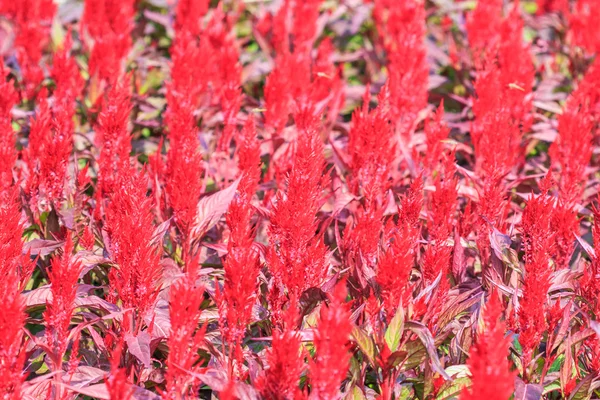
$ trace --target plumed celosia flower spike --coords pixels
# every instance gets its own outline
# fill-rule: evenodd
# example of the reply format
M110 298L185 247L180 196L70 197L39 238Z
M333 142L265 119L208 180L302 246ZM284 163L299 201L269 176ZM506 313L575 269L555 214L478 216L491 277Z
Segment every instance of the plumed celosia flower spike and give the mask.
M96 145L99 149L100 153L98 160L98 184L100 193L106 193L114 188L115 175L123 165L128 165L131 148L130 135L128 125L131 109L130 93L124 79L124 81L113 87L107 97L107 101L99 115L95 129L96 133L95 140Z
M86 1L81 22L83 31L89 35L91 51L89 62L89 68L90 76L112 83L121 75L123 61L130 49L132 41L130 34L133 27L133 20L135 12L134 0L92 0Z
M475 115L475 120L471 128L471 136L477 160L476 169L481 176L495 172L506 175L517 163L522 156L521 144L522 138L522 133L518 126L519 121L515 120L503 94L505 90L502 76L503 72L497 64L494 56L490 55L483 64L482 68L478 70L478 74L474 85L477 97L473 99L473 111Z
M450 130L447 125L443 120L444 114L444 104L443 100L432 118L426 121L425 128L425 136L426 150L423 161L423 166L432 172L437 170L439 165L443 160L443 156L445 148L444 141L448 139L449 137Z
M317 213L322 206L324 189L327 185L324 169L325 163L323 152L323 145L319 133L319 120L311 108L299 112L296 117L298 133L293 165L287 179L287 188L278 192L272 209L269 235L271 244L270 251L271 270L276 277L290 291L294 292L299 296L306 289L319 285L327 272L326 249L321 235L314 235L318 227Z
M203 190L202 174L204 169L198 136L193 115L179 108L177 114L170 114L168 121L170 145L167 155L166 176L166 192L168 196L168 202L172 209L175 220L180 230L187 236L194 218L198 201Z
M236 150L238 162L238 169L242 175L242 179L238 186L238 191L242 194L244 194L247 199L251 199L261 178L261 155L260 144L257 137L256 128L253 115L249 115L243 128L236 138Z
M550 286L550 275L552 270L550 264L550 257L553 252L554 234L551 229L552 200L546 194L545 182L543 182L541 195L532 194L523 212L522 219L522 241L525 252L525 275L523 285L523 294L518 311L518 318L520 329L519 340L523 349L523 365L528 366L532 359L534 351L538 346L547 327L545 312L547 308L547 293Z
M469 358L467 362L471 377L471 386L462 390L459 400L477 400L481 399L498 400L507 400L512 396L514 389L514 379L515 373L511 371L508 357L510 344L510 336L505 336L506 328L505 323L502 319L503 307L497 293L492 291L483 310L483 328L478 332L476 343L469 350Z
M75 300L77 288L77 283L81 269L81 264L73 258L72 254L74 246L70 235L68 235L65 244L62 256L53 258L49 274L52 296L48 303L44 316L46 327L45 334L48 345L52 351L51 357L53 370L57 371L61 369L65 353L69 344L69 337L70 333L69 328L75 306Z
M56 6L52 0L22 0L24 1L12 2L6 1L2 11L14 21L17 34L15 38L15 47L24 51L28 61L37 64L41 60L44 47L48 42L50 29L56 10Z
M242 364L243 360L241 345L252 317L252 311L255 304L259 269L260 265L257 250L253 247L234 247L229 250L223 263L224 275L224 283L222 291L219 289L216 296L219 310L219 321L223 342L230 346L230 358L231 374L235 371L239 372L239 368ZM232 364L235 359L237 366Z
M383 306L387 319L390 320L395 315L397 308L401 305L407 305L411 296L410 277L412 269L414 265L416 254L416 248L418 241L418 230L409 224L408 221L401 221L398 226L390 225L387 229L392 232L389 236L388 243L377 263L376 280L380 288L383 302Z
M317 31L317 20L319 16L319 9L324 0L308 0L304 1L293 1L291 10L294 19L291 32L293 39L294 52L299 52L309 55L313 45Z
M120 366L121 356L123 349L123 339L119 339L116 346L111 353L110 362L110 372L105 379L106 388L111 400L133 400L133 390L132 386L128 381L126 369Z
M71 32L69 32L60 49L53 55L53 63L51 73L51 77L55 82L56 88L53 94L56 102L62 107L68 108L73 116L75 113L74 102L83 90L84 84L79 68L71 53L72 47L72 39Z
M576 0L574 8L572 12L568 13L569 35L572 44L583 48L588 54L595 54L600 47L599 30L597 22L600 17L600 10L594 0Z
M208 81L205 67L196 61L202 56L202 49L197 41L185 32L178 35L170 49L171 59L171 80L166 84L169 107L168 113L172 112L176 113L178 108L190 109L192 112L197 104L199 95L206 90Z
M147 310L152 307L158 293L157 281L161 274L158 249L152 239L154 230L152 208L152 199L147 196L148 183L145 174L136 171L132 166L123 166L116 178L113 185L113 190L109 195L106 210L106 224L111 243L110 249L112 261L118 266L111 269L109 277L111 289L116 293L124 308L135 308L140 324ZM135 333L141 328L137 325Z
M299 332L296 330L298 318L297 301L293 296L290 301L288 309L284 312L284 321L282 329L276 327L273 331L271 348L266 351L266 361L267 367L257 381L257 386L264 398L278 400L290 400L288 399L300 400L306 397L301 391L298 386L300 378L305 369L304 358L305 356Z
M29 147L25 153L29 171L26 191L31 197L31 203L40 210L46 210L54 203L57 207L63 198L63 191L66 179L68 162L73 146L73 105L64 103L56 99L51 109L47 100L42 98L35 120L31 123Z
M551 229L555 234L555 242L553 248L552 257L556 264L557 268L568 268L570 260L574 250L575 243L574 239L575 235L579 235L579 222L577 217L577 213L573 207L560 199L557 199L552 214L550 223Z
M413 132L418 113L427 106L429 69L426 57L425 37L426 31L424 2L417 0L396 1L392 0L375 0L374 17L380 31L383 35L384 46L388 55L388 84L390 92L391 116L398 125L399 132L408 139Z
M568 204L573 205L580 201L586 186L587 178L586 168L590 161L592 154L592 121L586 99L581 96L573 96L568 100L563 114L558 117L558 136L548 151L554 168L559 170L558 188L560 197Z
M332 122L336 119L342 107L344 106L345 96L344 90L345 84L343 72L343 66L334 64L334 52L335 48L331 39L327 36L319 45L313 68L313 81L311 97L316 104L327 99L329 110L327 119Z
M466 28L470 46L473 53L474 60L477 66L480 59L487 50L485 49L495 48L498 42L503 12L503 0L490 0L486 1L478 1L475 9L467 17Z
M276 64L271 72L266 79L264 91L265 113L265 125L271 134L278 135L286 125L296 100L305 98L311 82L310 63L301 53L292 53L287 50L277 55Z
M352 125L350 130L347 151L350 157L350 165L352 176L350 183L351 189L355 194L360 194L360 190L368 190L376 196L383 194L389 187L389 181L390 169L394 162L396 150L394 134L389 122L389 91L385 85L379 96L379 104L374 110L369 110L370 97L368 87L364 95L362 108L354 111L352 118Z
M193 395L193 390L195 379L189 372L197 368L195 365L199 358L198 349L203 345L206 326L199 328L200 306L204 298L204 289L196 285L198 266L198 259L193 259L188 262L187 273L170 288L169 297L169 309L171 320L171 332L168 339L169 353L167 360L166 389L163 397L170 400L181 400Z
M202 30L201 21L208 11L209 4L209 0L179 0L177 4L175 22L174 26L176 34L179 37L181 33L185 32L190 34L195 37L199 36Z
M18 276L15 269L5 274L0 282L0 301L3 306L3 310L0 316L0 398L10 400L19 400L23 398L21 390L25 376L23 373L26 354L26 348L24 344L24 332L26 315L24 309L19 288L16 282L18 282ZM5 261L4 249L0 249L0 260Z
M453 151L446 156L441 165L439 173L435 176L434 181L435 190L429 193L428 197L429 207L429 221L428 228L429 234L432 239L444 241L450 237L454 229L456 216L458 205L458 180L456 176L456 168L454 162L455 156Z
M15 2L5 2L3 13L13 21L15 29L15 39L14 46L22 77L23 91L23 96L28 99L33 99L44 77L44 73L40 64L43 51L49 41L51 24L56 11L56 6L52 0L24 0Z
M502 22L500 36L500 42L498 50L498 61L501 71L504 100L507 104L512 116L522 133L529 132L533 121L532 108L532 90L535 77L535 70L529 44L523 41L523 30L524 22L521 15L520 1L515 1L510 12Z
M17 156L16 149L16 136L12 124L12 109L18 101L18 95L14 87L13 82L6 79L8 72L5 68L3 61L0 61L0 192L3 192L13 184L13 168L15 164Z
M348 348L349 338L352 328L352 324L350 320L350 313L346 299L347 293L345 281L340 281L336 286L328 304L321 304L320 319L314 334L315 357L309 362L309 377L311 389L310 398L315 399L332 400L340 398L340 387L347 374L351 355Z

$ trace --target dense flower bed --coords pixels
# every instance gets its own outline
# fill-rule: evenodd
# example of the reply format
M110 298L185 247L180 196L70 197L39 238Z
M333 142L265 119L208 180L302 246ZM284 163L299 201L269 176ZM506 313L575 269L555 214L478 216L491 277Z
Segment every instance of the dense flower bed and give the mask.
M600 210L597 206L600 99L600 64L594 60L600 45L600 9L595 0L480 1L436 0L109 0L0 0L0 305L0 399L454 399L587 399L600 397L600 255Z

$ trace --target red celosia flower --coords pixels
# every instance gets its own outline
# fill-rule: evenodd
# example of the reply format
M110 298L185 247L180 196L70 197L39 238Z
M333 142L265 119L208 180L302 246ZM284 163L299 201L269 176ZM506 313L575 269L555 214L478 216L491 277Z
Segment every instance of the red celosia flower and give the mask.
M589 53L595 54L600 47L599 32L597 22L600 17L600 10L594 0L577 0L573 11L568 13L569 35L573 44L581 47Z
M202 19L208 11L209 1L207 0L180 0L177 4L175 23L175 30L178 37L182 31L191 34L192 36L196 36L200 35L202 29L201 24Z
M129 155L131 151L130 137L128 127L128 123L130 112L132 107L130 99L130 94L124 82L116 86L108 93L107 101L99 115L96 127L96 144L100 151L100 155L98 159L98 179L99 193L104 194L115 189L115 175L123 166L129 164Z
M523 211L522 220L522 240L525 253L525 276L523 286L523 296L520 302L518 313L520 332L519 340L523 349L523 365L527 367L532 359L533 353L539 344L547 327L545 312L547 308L547 293L550 286L550 277L551 269L549 265L549 258L553 251L554 237L550 226L552 207L550 200L545 194L545 188L539 196L532 195Z
M579 222L577 218L577 214L573 207L567 204L559 199L555 205L552 214L550 223L551 229L555 234L555 243L553 247L553 258L556 264L557 268L568 268L569 264L574 248L575 243L574 239L575 235L579 235L578 229L579 227Z
M152 240L154 228L153 224L152 201L146 194L148 185L144 175L136 171L130 166L123 166L116 177L112 187L113 191L108 197L108 203L106 209L106 223L111 245L110 249L112 258L116 265L111 271L109 277L111 287L116 293L121 302L124 309L134 308L137 313L137 320L133 332L139 332L140 324L145 314L153 305L158 293L157 281L161 274L158 249Z
M356 195L361 188L377 197L382 194L389 188L389 174L396 154L394 135L389 122L389 92L386 85L378 97L379 105L373 110L369 111L369 103L370 97L368 88L364 95L362 109L356 109L352 117L352 126L349 133L348 150L350 157L350 167L352 171L351 189ZM366 201L375 200L370 198Z
M489 0L487 1L478 2L473 12L468 15L466 25L469 43L477 65L479 59L487 49L495 48L499 39L500 26L503 13L503 0Z
M12 109L18 100L18 95L14 87L13 82L7 80L7 72L2 61L0 64L0 192L3 192L13 185L13 169L17 158L16 149L16 136L12 126Z
M120 367L121 355L123 347L123 342L120 338L115 348L111 353L110 362L110 372L105 381L106 387L111 400L129 400L133 399L133 389L127 378L127 373L126 369Z
M573 205L580 201L584 191L587 179L586 168L590 161L592 153L592 134L593 120L590 107L597 104L590 104L590 83L597 81L593 66L590 76L591 82L587 82L588 76L584 77L579 87L568 100L563 113L558 118L558 128L559 134L556 140L549 149L549 154L555 168L560 167L560 173L558 181L560 198L568 205Z
M240 345L251 319L256 296L258 274L260 265L257 250L249 243L242 243L240 247L235 245L230 247L223 264L225 277L222 292L218 292L217 301L219 308L219 318L224 340L233 345ZM228 223L234 223L230 219Z
M318 221L315 217L321 206L324 188L327 182L324 173L323 145L319 133L319 120L309 108L296 115L298 133L294 163L287 179L287 187L285 191L279 191L271 214L270 238L271 244L269 257L271 270L280 283L284 284L287 289L299 296L305 290L319 285L327 272L326 257L327 250L320 235L316 235Z
M320 319L314 334L315 356L309 364L309 375L311 386L310 398L328 400L338 399L340 395L340 387L347 374L351 355L348 349L349 336L352 328L348 306L345 300L347 293L344 281L338 283L328 305L321 304Z
M81 268L80 263L72 258L72 254L74 246L70 235L68 234L62 256L60 258L54 258L49 273L52 297L49 301L44 315L44 319L46 323L46 331L45 331L47 343L54 353L50 355L53 364L52 367L55 372L61 369L65 353L69 344L69 337L70 333L69 328L75 306L75 301L77 285Z
M33 99L44 77L43 71L40 64L42 57L42 53L49 41L51 24L56 11L56 6L52 0L24 0L22 1L3 1L2 8L3 14L7 15L14 23L16 33L14 46L20 66L24 90L24 98Z
M514 377L515 373L510 371L508 356L510 344L510 336L505 336L506 327L504 321L501 320L503 311L502 304L496 292L492 292L483 311L483 318L484 326L477 336L476 344L469 349L469 355L468 364L471 376L471 386L463 390L460 396L461 400L489 399L494 400L508 400L514 392Z
M25 314L18 284L17 270L4 272L0 281L0 301L4 307L0 316L0 398L10 400L19 400L23 398L21 388L26 376L23 374L26 352L24 341ZM4 264L12 256L6 254L3 247L0 251L0 263Z
M130 49L132 42L130 35L132 29L135 10L134 5L135 0L92 0L86 1L81 23L83 31L89 35L91 52L89 63L90 76L113 83L120 77L122 69L122 64Z
M456 169L454 163L454 151L449 154L446 154L439 172L434 179L435 190L429 194L429 223L428 227L429 233L432 239L440 241L445 241L450 237L453 231L455 223L455 218L458 205L458 191L457 187L458 181L455 174Z
M415 0L396 1L392 0L375 0L374 18L383 37L383 42L388 58L388 66L391 116L402 134L406 139L413 132L418 112L424 109L427 105L429 68L427 64L425 42L426 27L425 22L425 8L423 2Z
M236 150L238 161L238 168L242 174L242 178L238 186L238 191L245 196L249 200L251 199L261 178L261 171L260 167L261 163L260 157L261 155L260 144L256 135L256 129L253 116L249 116L243 128L236 138Z
M416 254L415 249L418 239L417 235L418 231L406 221L400 221L400 226L391 225L388 229L393 232L390 236L388 244L383 254L378 261L376 276L375 278L380 288L383 305L388 320L392 318L395 314L397 309L402 303L405 307L411 294L410 281L410 276L414 263Z
M284 325L282 330L276 327L273 331L271 348L266 351L266 359L267 367L257 381L257 386L261 393L266 398L276 400L286 400L290 399L299 400L305 397L298 387L300 377L305 368L304 363L304 353L300 336L296 328L298 318L297 303L294 297L292 298L284 315Z
M433 119L426 120L425 129L425 138L427 149L423 161L423 166L428 169L431 173L437 170L438 166L443 160L443 155L445 147L443 142L449 138L450 130L443 121L444 111L443 101L438 108Z
M197 368L196 364L199 358L198 349L203 344L206 325L199 329L200 306L204 298L204 291L202 287L197 287L195 282L198 271L198 260L191 260L187 266L188 270L185 276L180 279L170 288L169 299L169 309L171 321L171 332L168 339L169 353L167 360L166 389L164 394L168 400L181 400L193 395L193 391L195 379L189 372Z

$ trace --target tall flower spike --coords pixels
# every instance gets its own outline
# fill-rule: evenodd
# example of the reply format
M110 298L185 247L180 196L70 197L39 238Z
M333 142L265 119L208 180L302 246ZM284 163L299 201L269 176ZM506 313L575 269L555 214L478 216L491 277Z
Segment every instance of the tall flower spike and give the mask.
M460 395L460 400L477 400L481 399L498 400L508 400L514 392L514 377L515 373L510 371L508 356L510 344L510 336L505 336L506 328L502 319L503 307L496 291L490 293L490 297L483 310L483 329L478 333L476 343L470 349L468 363L472 383L470 387L463 389Z
M25 379L24 373L23 375L26 352L24 344L24 331L26 314L25 313L18 284L18 273L14 270L2 275L0 282L0 301L3 306L3 310L0 314L0 355L0 398L10 400L19 400L23 398L21 390L22 384ZM4 253L4 249L0 249L0 262L4 262L6 257Z
M107 229L111 242L111 253L112 259L119 267L111 269L109 277L110 285L122 302L124 308L134 308L137 314L135 332L139 331L141 322L146 313L154 303L158 292L157 283L161 273L158 248L152 239L154 230L151 198L147 197L147 184L146 177L129 166L124 166L117 176L113 185L114 190L109 196L109 200L106 210L106 221Z
M90 76L95 77L99 80L114 83L121 75L123 62L132 45L130 34L133 27L135 8L135 0L86 0L81 22L83 31L89 35L91 42L87 45L92 48L89 63Z
M62 367L63 359L68 346L70 333L69 329L75 305L75 300L77 288L77 283L81 269L80 263L72 258L72 254L74 246L70 235L68 235L64 246L63 255L59 258L53 258L49 275L51 286L52 299L48 302L44 317L46 324L46 337L48 345L53 351L51 358L53 362L52 367L54 371L59 371Z
M347 348L352 327L350 320L350 312L345 300L347 294L345 280L338 283L328 305L322 304L320 312L320 320L315 331L314 345L315 349L315 357L309 364L309 376L311 384L311 399L333 400L340 398L340 387L347 374L351 355Z
M277 400L298 399L304 398L303 394L298 387L300 377L305 368L304 361L304 352L301 339L299 333L296 329L298 319L297 302L293 296L289 303L289 307L284 314L284 318L283 329L275 328L273 332L271 348L267 350L266 355L267 367L263 375L258 378L257 386L261 393L265 398Z
M271 214L270 239L272 243L270 250L271 271L284 286L299 297L304 290L319 285L327 272L326 257L327 250L320 235L314 235L318 227L316 215L322 204L322 198L327 182L323 175L325 163L323 153L323 146L319 133L319 120L312 109L304 109L296 115L298 134L294 163L288 177L286 190L279 191Z
M547 295L550 284L551 269L549 265L549 258L553 251L554 236L550 226L552 207L550 200L546 195L546 191L544 187L539 196L532 195L523 211L522 222L522 240L525 252L525 274L523 286L523 296L520 302L518 313L518 318L521 332L519 339L523 349L523 364L526 368L532 359L534 351L538 346L547 327L545 312L547 308Z
M96 127L96 144L100 151L100 155L98 159L98 169L99 191L101 194L113 191L117 172L125 165L129 165L129 155L131 151L130 135L129 133L128 124L131 108L130 93L124 81L112 88L108 94L107 103L99 115Z
M171 331L168 341L170 351L167 359L166 390L163 397L169 400L181 400L193 395L194 379L188 372L194 370L195 365L199 358L198 350L203 343L206 326L198 328L200 313L200 306L204 298L204 288L196 286L197 267L198 259L190 260L187 274L179 280L171 287L169 295L169 310L171 318Z
M390 93L391 116L404 139L411 137L418 113L427 106L429 68L426 57L425 37L426 33L424 2L416 0L397 1L393 0L375 0L374 17L379 29L383 34L383 42L388 55L388 68L389 74L388 85Z

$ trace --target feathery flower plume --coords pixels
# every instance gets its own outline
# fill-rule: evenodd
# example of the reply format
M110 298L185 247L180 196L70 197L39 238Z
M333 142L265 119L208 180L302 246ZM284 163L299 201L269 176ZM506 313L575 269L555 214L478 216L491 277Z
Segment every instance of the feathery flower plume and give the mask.
M269 231L271 242L269 257L271 271L279 282L298 298L304 290L320 285L327 271L326 256L327 250L320 235L315 235L319 224L316 215L320 208L324 189L327 184L325 175L323 177L325 163L323 153L323 146L319 133L319 120L312 109L304 109L296 115L298 134L294 163L287 179L287 188L278 192L271 215L271 223Z
M186 275L178 280L170 289L169 298L169 309L171 320L171 332L168 339L169 353L167 360L166 389L164 395L167 400L183 400L193 395L193 389L197 383L194 377L190 375L188 371L193 371L199 367L195 365L199 359L198 350L203 343L206 326L198 328L200 313L200 306L204 298L204 288L196 286L196 279L198 271L198 260L194 259L188 262Z
M351 355L348 349L349 336L352 330L352 325L350 321L350 312L345 301L347 294L345 280L337 284L329 304L321 304L320 319L314 334L315 357L309 363L309 375L311 386L310 399L334 400L340 398L340 387L347 374Z
M525 252L525 274L523 286L523 296L519 303L518 318L520 329L519 339L523 350L523 364L526 368L532 360L534 350L538 346L547 327L546 317L547 303L547 293L550 286L550 275L551 271L549 260L553 249L554 239L550 224L552 209L551 199L546 196L545 182L543 182L541 194L536 196L532 194L523 212L522 219L522 241Z
M52 367L54 371L60 371L63 364L63 359L69 344L69 328L75 306L75 300L78 280L81 269L80 263L72 258L72 254L74 246L70 235L68 234L62 256L59 258L53 258L49 275L52 296L50 301L48 302L44 317L46 324L46 330L45 332L48 345L53 351L51 358L53 363Z
M469 358L467 362L470 371L472 383L470 387L462 390L459 400L476 400L480 399L499 400L508 400L514 392L514 372L510 371L508 356L510 344L510 336L505 336L506 328L505 323L502 319L503 306L495 290L489 295L489 299L483 310L483 318L484 326L477 336L476 344L469 349Z
M134 308L136 312L136 325L133 332L138 332L146 312L152 307L158 293L157 281L161 273L159 262L160 255L157 247L152 240L154 230L152 208L152 199L147 196L147 181L143 173L135 171L133 167L124 165L115 178L113 186L113 192L108 195L108 203L106 209L106 224L111 243L110 247L112 259L116 265L110 272L109 278L111 289L115 292L124 309Z
M410 138L419 112L427 106L429 68L426 57L425 37L426 31L424 2L417 0L396 1L392 0L375 0L374 18L383 37L383 44L388 56L388 68L389 78L388 83L390 95L391 116L405 139Z
M89 64L90 76L95 77L100 81L105 81L113 85L120 76L123 69L122 64L131 48L132 42L130 34L133 27L133 20L135 12L135 0L86 0L81 23L82 29L89 37L87 44L91 49Z
M128 122L131 110L130 92L124 82L121 83L112 88L107 97L107 102L98 116L95 141L100 153L98 160L98 185L100 194L104 194L114 190L115 187L116 175L120 169L129 164L129 155L131 151L130 135L128 128Z

